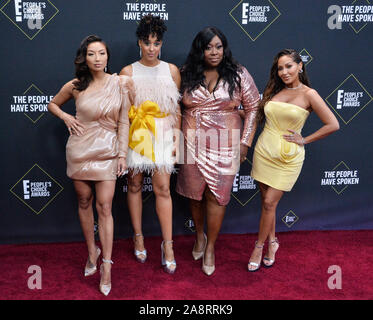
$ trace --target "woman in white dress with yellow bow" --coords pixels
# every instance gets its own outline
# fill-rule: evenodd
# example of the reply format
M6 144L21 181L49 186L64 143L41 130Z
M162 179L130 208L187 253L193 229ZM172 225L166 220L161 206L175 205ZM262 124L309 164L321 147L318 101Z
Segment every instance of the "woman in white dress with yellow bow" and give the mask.
M147 15L142 18L136 32L140 49L140 60L123 68L120 74L131 76L134 82L136 95L135 102L129 112L129 118L131 123L129 135L129 146L127 158L127 163L129 171L128 178L128 192L127 197L134 233L134 252L136 259L143 264L147 257L142 230L142 196L143 174L147 173L152 175L153 190L156 198L156 210L161 226L163 241L161 245L161 259L165 272L174 273L176 269L176 263L173 251L172 230L172 201L169 188L170 184L170 176L174 169L176 150L178 146L178 139L174 139L174 131L180 128L181 123L179 102L180 73L176 66L160 60L163 34L167 29L163 21L158 17Z

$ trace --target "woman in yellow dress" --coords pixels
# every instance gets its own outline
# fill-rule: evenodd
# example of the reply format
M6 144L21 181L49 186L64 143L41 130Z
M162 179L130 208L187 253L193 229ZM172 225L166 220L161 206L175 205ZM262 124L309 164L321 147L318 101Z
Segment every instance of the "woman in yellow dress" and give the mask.
M277 206L285 190L290 192L300 173L303 163L305 154L304 145L323 138L339 129L339 123L334 115L317 92L311 88L300 56L294 49L284 49L275 56L269 79L259 106L258 117L259 122L265 122L264 128L255 146L251 176L258 182L262 197L261 215L258 238L248 264L249 272L257 271L260 267L264 243L268 239L268 249L262 261L264 267L271 267L275 261L275 254L279 247L279 242L275 235L275 216ZM309 115L313 110L324 124L319 130L305 137L301 135L302 128Z

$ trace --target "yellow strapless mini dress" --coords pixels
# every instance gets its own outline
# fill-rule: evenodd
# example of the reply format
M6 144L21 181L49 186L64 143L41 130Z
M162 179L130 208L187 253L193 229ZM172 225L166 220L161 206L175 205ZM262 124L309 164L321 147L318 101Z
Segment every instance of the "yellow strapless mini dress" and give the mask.
M291 191L301 171L305 155L304 147L294 143L286 141L283 137L284 134L290 134L289 129L293 130L300 134L304 124L309 115L309 111L293 104L283 102L269 101L264 108L266 122L263 130L259 137L254 150L251 176L256 180L276 189L284 191Z

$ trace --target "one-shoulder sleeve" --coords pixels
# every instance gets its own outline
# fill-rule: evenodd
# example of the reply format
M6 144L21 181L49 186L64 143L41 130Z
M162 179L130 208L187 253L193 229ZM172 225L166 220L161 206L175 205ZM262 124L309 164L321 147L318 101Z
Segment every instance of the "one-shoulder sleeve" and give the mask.
M260 97L258 90L252 77L247 70L247 69L242 66L242 69L240 74L241 80L241 103L243 107L245 115L244 127L241 139L241 143L250 147L252 143L255 134L256 128L256 120L257 108Z
M119 78L119 82L121 93L121 106L119 115L118 126L118 157L122 157L126 158L128 149L129 124L128 113L131 106L131 101L133 97L134 92L133 81L130 77L121 75Z

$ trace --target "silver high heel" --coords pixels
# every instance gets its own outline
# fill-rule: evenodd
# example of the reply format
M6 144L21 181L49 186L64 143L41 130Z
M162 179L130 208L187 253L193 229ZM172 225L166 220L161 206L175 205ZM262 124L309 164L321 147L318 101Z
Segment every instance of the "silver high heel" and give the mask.
M112 264L115 263L111 260L102 259L103 262L100 267L100 272L101 276L99 288L101 293L105 295L107 297L111 290L111 282L108 284L103 284L101 278L102 280L103 270L103 263L108 263Z
M202 251L198 251L194 250L195 244L196 246L196 242L195 240L194 246L192 251L192 255L194 259L194 260L198 260L202 258L204 254L205 249L207 244L207 237L205 233L202 235L204 235L204 239L205 241Z
M94 264L91 262L89 257L88 257L84 272L85 277L90 276L96 273L97 270L97 261L101 253L100 247L99 249L97 246L96 251L97 256L96 263L96 264Z
M250 272L254 272L259 270L260 268L260 263L262 255L262 251L259 259L259 263L254 262L250 261L249 262L248 267L248 271ZM257 244L258 242L257 240L255 243L255 248L260 249L262 250L264 246L264 244L260 246ZM255 267L255 269L250 269L250 267Z
M145 249L142 251L141 251L134 249L134 254L138 262L143 263L146 261L147 257L147 250ZM134 243L136 237L140 237L144 238L142 234L135 234L134 238L133 239Z
M175 258L173 261L169 261L165 259L164 246L163 248L164 243L173 243L173 240L163 240L161 246L161 261L163 268L164 266L164 271L170 274L172 274L175 272L176 268L176 263ZM175 268L172 268L172 266L175 266Z
M269 268L273 266L275 262L275 255L277 251L279 248L279 242L277 238L277 237L273 240L269 241L269 245L273 246L274 252L273 251L274 257L274 259L271 259L266 256L268 253L267 251L267 253L263 259L263 266L267 268Z

